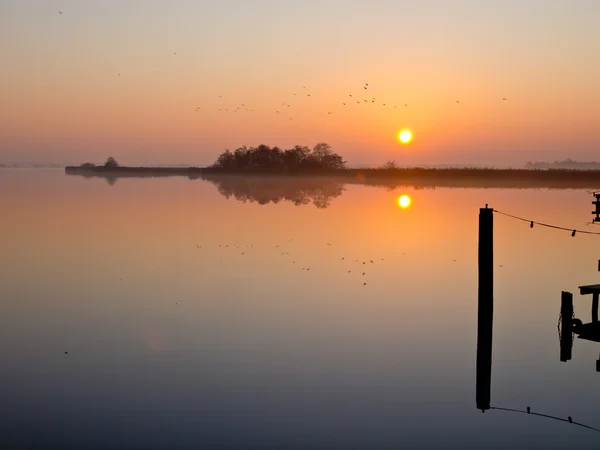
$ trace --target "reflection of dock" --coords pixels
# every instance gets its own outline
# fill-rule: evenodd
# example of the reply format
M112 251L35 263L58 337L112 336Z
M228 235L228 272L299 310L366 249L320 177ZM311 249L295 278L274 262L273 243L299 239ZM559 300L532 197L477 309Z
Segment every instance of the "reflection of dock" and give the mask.
M486 203L486 208L480 208L479 221L478 266L478 309L477 332L476 387L476 407L483 413L489 410L495 410L526 414L565 422L600 432L600 430L577 422L570 416L564 418L532 411L530 405L524 410L492 406L491 397L492 354L493 340L493 274L493 214L495 210L490 208ZM600 285L580 286L581 295L593 295L592 317L596 319L589 324L583 325L580 320L574 318L573 311L573 294L562 291L561 302L561 314L559 322L559 328L561 348L561 361L569 361L572 355L573 331L576 327L579 331L581 339L584 331L600 339L600 328L598 320L598 298L600 294ZM600 372L600 359L596 367Z
M584 296L592 295L591 318L591 322L585 323L580 319L574 317L573 300L573 295L568 292L562 292L561 299L560 342L560 360L566 362L572 358L573 336L574 335L581 339L600 343L600 323L598 319L598 311L600 292L600 283L599 284L579 286L580 294ZM596 371L600 372L600 358L596 363Z
M600 284L595 284L597 285L593 285L581 286L579 287L580 291L580 295L588 295L592 294L592 322L598 322L598 305L600 290Z
M493 330L493 209L487 207L481 208L479 218L478 277L478 310L477 343L476 384L476 400L477 408L483 412L490 409L491 391L492 352Z

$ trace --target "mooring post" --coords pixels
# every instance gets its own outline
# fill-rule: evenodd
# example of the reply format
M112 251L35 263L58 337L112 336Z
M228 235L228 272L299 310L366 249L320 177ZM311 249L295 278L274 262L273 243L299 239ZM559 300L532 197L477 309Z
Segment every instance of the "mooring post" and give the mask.
M593 292L592 297L592 322L598 322L598 312L599 300L599 296L598 292Z
M477 408L483 411L490 409L491 395L492 336L493 326L493 211L486 203L486 208L480 208L479 221L478 275L478 324L477 347L476 392L476 398Z
M566 362L572 359L572 348L573 318L573 296L571 292L561 291L561 323L560 346L560 362Z

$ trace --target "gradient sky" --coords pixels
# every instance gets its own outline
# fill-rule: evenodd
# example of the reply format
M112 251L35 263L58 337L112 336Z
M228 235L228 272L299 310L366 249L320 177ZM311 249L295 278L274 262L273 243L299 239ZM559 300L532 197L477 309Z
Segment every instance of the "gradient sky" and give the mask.
M463 164L520 165L529 160L579 159L600 161L600 27L600 2L593 0L507 0L500 2L468 0L359 0L302 1L275 0L171 1L147 0L1 0L0 5L0 163L78 163L88 160L100 162L112 154L122 163L211 163L222 149L264 143L283 147L327 141L352 164L379 164L394 158L401 164ZM395 139L398 130L407 127L415 131L415 140L408 146L400 146Z

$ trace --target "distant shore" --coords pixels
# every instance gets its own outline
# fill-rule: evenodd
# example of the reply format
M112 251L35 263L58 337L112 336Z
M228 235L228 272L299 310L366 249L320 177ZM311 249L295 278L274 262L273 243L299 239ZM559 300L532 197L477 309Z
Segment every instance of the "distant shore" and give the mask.
M66 174L88 177L116 178L131 177L162 177L183 176L193 179L211 179L223 177L257 177L286 178L290 179L323 177L335 179L342 183L387 186L396 186L410 185L420 187L455 187L524 188L593 189L600 188L600 170L582 170L560 169L536 170L524 169L448 168L437 169L433 168L353 169L345 169L285 172L261 170L246 170L234 171L208 167L110 167L98 166L92 167L68 166L64 168Z

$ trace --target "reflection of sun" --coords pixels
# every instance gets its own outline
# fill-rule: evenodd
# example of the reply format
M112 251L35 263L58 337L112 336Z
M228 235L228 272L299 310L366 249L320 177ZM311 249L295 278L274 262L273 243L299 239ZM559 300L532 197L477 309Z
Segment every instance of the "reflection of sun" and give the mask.
M405 130L400 131L398 135L398 139L401 143L405 144L409 143L412 139L412 132L409 130L405 129Z
M404 209L409 207L411 203L411 198L407 195L401 195L398 199L398 205L402 208Z

